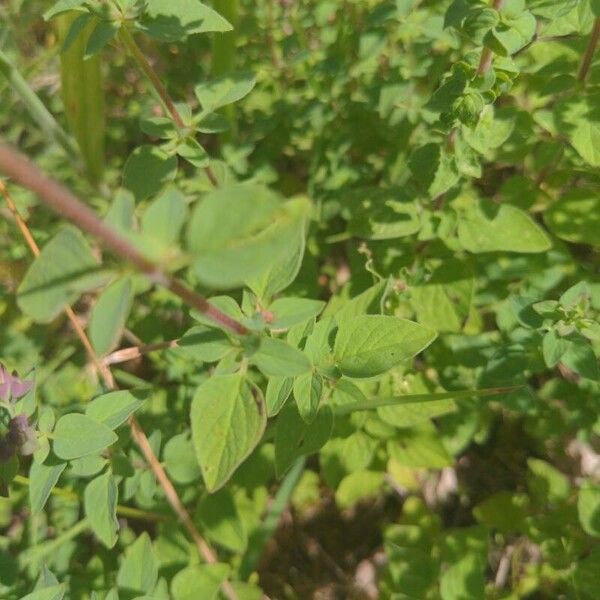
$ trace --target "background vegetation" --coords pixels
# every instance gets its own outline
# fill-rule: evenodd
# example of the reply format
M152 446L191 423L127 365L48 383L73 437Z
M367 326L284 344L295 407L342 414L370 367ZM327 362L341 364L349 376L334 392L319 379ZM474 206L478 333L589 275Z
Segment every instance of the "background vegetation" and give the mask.
M600 597L600 394L598 360L600 353L600 60L595 52L600 35L600 4L595 0L214 0L213 9L195 0L5 0L0 5L0 316L0 597L10 600L132 600L364 598L465 600L522 598L596 600Z

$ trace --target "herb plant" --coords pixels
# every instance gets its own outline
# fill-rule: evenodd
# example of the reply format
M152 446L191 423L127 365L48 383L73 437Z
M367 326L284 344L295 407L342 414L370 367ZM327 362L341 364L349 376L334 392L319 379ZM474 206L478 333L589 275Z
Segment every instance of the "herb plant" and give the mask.
M600 59L600 3L596 0L214 0L211 6L196 0L7 0L0 7L0 189L4 205L0 234L0 597L10 600L134 600L362 598L442 600L597 599L600 595L600 320Z

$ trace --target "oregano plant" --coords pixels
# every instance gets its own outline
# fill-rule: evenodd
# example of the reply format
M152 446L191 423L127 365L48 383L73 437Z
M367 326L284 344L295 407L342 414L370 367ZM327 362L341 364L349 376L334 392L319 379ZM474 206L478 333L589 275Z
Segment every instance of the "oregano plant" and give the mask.
M311 0L307 2L163 0L6 0L0 14L0 141L0 192L4 204L0 246L0 594L6 600L244 600L326 598L481 600L597 598L600 563L600 369L600 278L598 273L600 164L600 8L596 0Z

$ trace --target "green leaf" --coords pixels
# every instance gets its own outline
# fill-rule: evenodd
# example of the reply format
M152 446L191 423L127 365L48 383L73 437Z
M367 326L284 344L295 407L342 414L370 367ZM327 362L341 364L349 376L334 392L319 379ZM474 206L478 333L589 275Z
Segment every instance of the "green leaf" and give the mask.
M169 439L164 448L164 460L166 469L169 475L176 483L187 484L197 480L201 475L198 463L194 453L194 449L189 432L184 432Z
M517 18L511 19L498 25L487 33L484 39L484 43L495 52L503 56L509 56L517 52L529 43L535 34L537 21L534 16L527 10Z
M295 403L289 402L283 408L278 416L275 434L275 456L276 472L279 477L283 476L297 458L317 452L329 440L333 427L333 415L331 410L327 405L321 408L314 419L310 424L303 420Z
M84 494L84 510L93 531L100 541L108 548L114 547L118 538L117 534L119 526L116 516L116 511L118 500L118 491L116 483L111 472L107 471L106 473L94 479L86 486Z
M311 363L307 356L301 351L282 340L274 338L265 337L260 340L259 348L251 355L250 360L268 377L278 376L289 377L294 377L308 372L311 368Z
M142 233L158 243L168 246L177 243L182 228L188 218L187 206L184 197L175 186L168 186L157 198L150 203L143 214L141 221L141 227Z
M579 491L577 505L579 520L585 532L592 536L600 537L600 486L591 481L584 481Z
M282 264L289 270L286 274L277 273L277 287L295 277L299 264L296 250L299 237L304 237L305 222L309 206L307 202L299 201L280 202L278 197L267 189L255 184L245 183L225 186L207 194L194 211L188 231L188 245L195 257L193 268L200 279L207 285L218 288L238 287L249 281L255 281ZM290 246L293 250L294 264L289 263Z
M231 352L234 347L230 339L223 331L216 329L203 326L195 326L186 332L182 338L178 341L177 346L188 352L198 360L205 362L216 362Z
M54 438L53 449L56 456L65 460L70 460L96 453L111 445L117 440L117 436L105 425L85 415L74 413L65 415L58 420L53 434Z
M20 600L62 600L66 592L66 588L64 584L60 584L62 585L57 585L48 587L44 587L22 597Z
M115 349L120 341L125 325L131 309L133 298L131 278L118 279L105 289L99 297L91 312L89 326L89 337L97 356L103 356Z
M268 381L265 395L265 399L267 410L267 416L270 417L276 416L280 411L291 394L294 382L294 379L289 377L270 377Z
M88 38L84 55L84 60L87 60L99 52L115 37L120 27L118 23L115 22L100 20Z
M319 315L326 303L322 301L302 298L287 297L275 299L269 306L268 311L272 314L272 319L268 324L271 329L279 330L288 329L293 326L307 321Z
M526 213L517 207L508 204L496 205L482 200L459 211L458 236L461 245L470 252L477 253L502 251L509 252L532 253L544 252L551 248L551 242L544 230Z
M553 204L544 213L544 220L549 229L558 237L569 242L589 245L600 246L600 199L594 190L576 189L568 192L561 198Z
M30 469L29 476L30 481L29 490L29 498L32 515L39 514L43 509L49 497L52 490L66 466L66 463L47 465L33 462Z
M85 4L87 4L87 0L58 0L55 4L44 13L43 18L47 21L56 16L63 13L73 10L78 10L83 11L87 10Z
M349 474L342 479L335 493L336 504L343 509L350 508L363 499L374 496L378 494L384 482L384 474L380 472L370 471L364 470Z
M523 528L529 505L529 499L527 495L523 494L515 494L503 491L494 494L487 498L473 509L473 514L478 521L484 523L488 528L497 529L502 533L510 534L519 531Z
M205 484L210 492L216 491L225 484L235 470L252 451L260 440L266 424L266 412L262 396L256 388L251 388L241 374L212 376L198 388L194 397L191 408L192 439Z
M240 100L250 93L254 87L256 82L253 74L234 74L211 81L205 82L195 87L195 93L204 114L213 112L222 107Z
M159 193L165 185L174 179L177 171L177 156L170 156L158 147L149 145L144 145L135 149L125 163L123 173L123 187L132 192L137 202Z
M400 465L413 468L428 468L439 469L452 465L452 460L444 446L435 428L429 428L404 430L397 440L389 441L387 447L389 456Z
M203 168L209 165L210 160L207 151L192 137L188 137L177 146L176 151L178 155L197 168Z
M323 392L323 379L317 372L309 372L298 377L294 380L293 389L294 397L300 414L303 419L309 423L313 421L317 413Z
M117 577L117 584L119 589L131 592L150 593L155 586L158 575L158 567L150 538L147 532L143 532L125 551L125 555L118 572Z
M561 355L561 362L566 366L583 377L597 382L600 378L600 370L598 366L598 362L593 349L589 342L581 336L575 336L568 339L568 349Z
M94 257L90 247L82 234L74 228L69 226L62 229L44 246L40 254L30 266L18 290L17 301L21 310L37 321L48 322L55 318L66 306L74 302L83 292L88 291L102 284L106 279L106 274L100 271L98 263Z
M469 265L457 259L448 259L435 266L426 281L411 287L411 305L415 311L418 322L439 331L461 332L470 313L474 290L474 279Z
M409 167L413 175L413 180L416 186L419 188L431 198L435 198L451 189L459 180L459 175L454 156L446 151L438 144L430 143L416 149L411 155L409 161Z
M88 404L85 412L86 416L103 425L113 430L125 422L131 414L132 414L144 404L147 392L143 391L129 390L122 390L107 393L97 397Z
M426 348L435 339L436 334L433 330L408 320L395 317L376 315L365 315L343 320L340 324L335 341L334 354L337 366L345 376L358 378L371 377L384 373L401 362L411 358Z
M227 489L218 491L214 494L205 496L199 501L196 512L197 517L209 537L217 544L235 553L242 553L247 547L248 537L244 523L239 515L231 492Z
M171 587L173 600L212 600L216 598L221 585L228 577L230 570L229 565L220 563L208 565L196 565L188 567L178 572L173 579Z
M136 24L140 29L150 35L162 41L177 41L194 34L210 32L223 32L232 30L231 24L212 9L197 0L147 0L144 13L141 20Z
M485 597L485 587L484 570L485 566L481 560L477 555L468 554L458 562L449 567L442 576L440 582L440 592L442 600L478 600Z
M569 342L564 338L560 336L553 329L544 335L542 342L542 350L545 363L548 368L552 368L556 366L569 347Z
M569 129L569 138L574 148L587 163L594 167L600 167L600 120L597 109L593 114L581 119L577 120L574 127ZM598 99L598 95L594 98Z
M570 486L568 478L548 462L534 458L528 458L527 463L530 472L528 475L528 486L532 494L540 504L544 505L548 503L559 502L567 499L570 493Z

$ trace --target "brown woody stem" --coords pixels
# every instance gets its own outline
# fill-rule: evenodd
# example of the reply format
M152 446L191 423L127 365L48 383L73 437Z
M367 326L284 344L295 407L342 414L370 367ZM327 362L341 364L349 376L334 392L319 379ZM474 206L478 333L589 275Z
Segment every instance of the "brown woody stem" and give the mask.
M489 48L485 47L482 52L479 64L477 71L477 76L484 76L489 70L491 66L493 57L493 51ZM498 11L504 6L505 0L494 0L492 4L492 8Z
M600 17L596 17L587 47L581 62L578 74L578 81L584 82L586 79L590 69L596 49L600 40Z
M140 253L130 242L105 223L89 208L78 199L66 188L44 174L22 154L0 141L0 170L10 177L21 186L35 193L41 200L58 214L70 221L83 231L97 238L111 252L135 266L137 270L147 275L151 281L168 289L183 300L187 305L201 312L216 323L237 334L244 335L248 333L247 328L210 304L206 298L178 281Z

